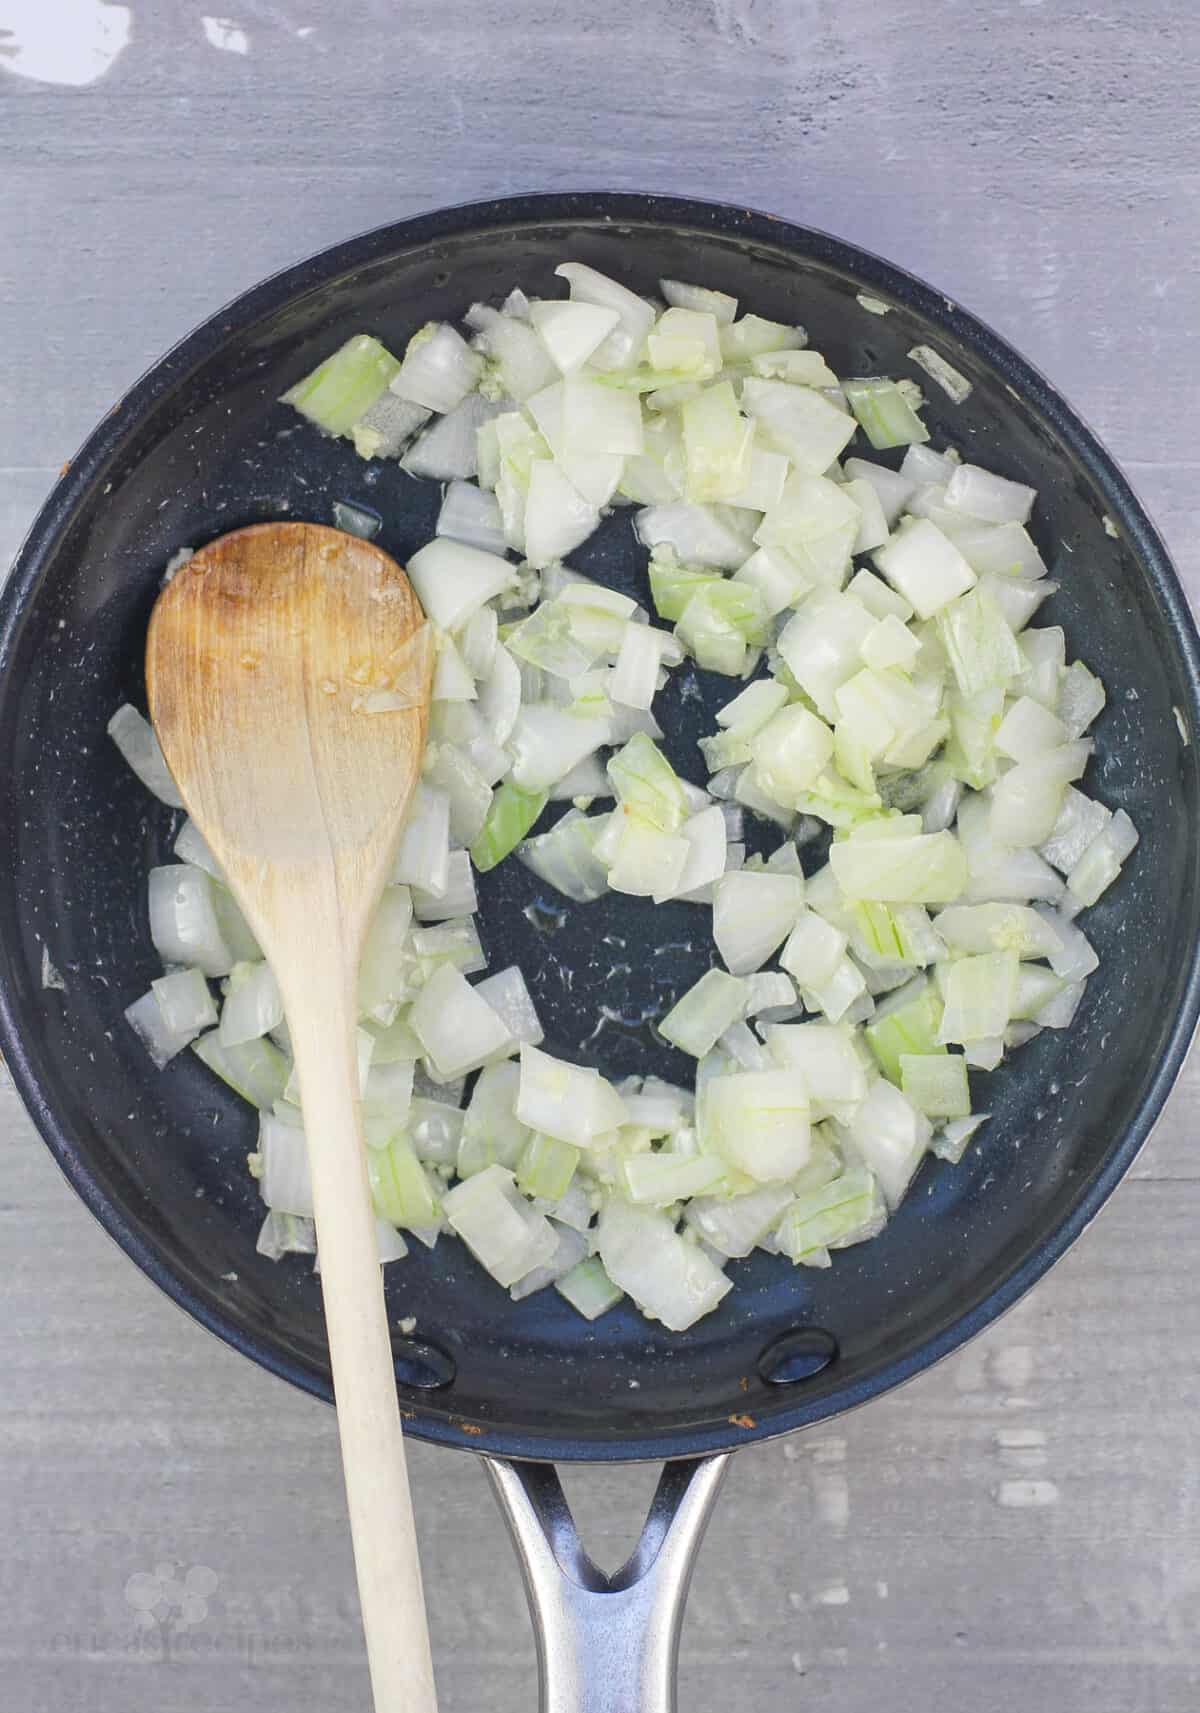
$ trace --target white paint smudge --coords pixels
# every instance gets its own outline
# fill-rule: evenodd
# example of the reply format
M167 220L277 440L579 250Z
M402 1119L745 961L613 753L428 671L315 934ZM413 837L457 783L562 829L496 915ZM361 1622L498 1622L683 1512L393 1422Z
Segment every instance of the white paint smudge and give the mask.
M301 39L307 39L315 33L315 26L310 25L301 27L296 30L296 35Z
M1027 1387L1033 1375L1033 1352L1028 1346L1012 1345L995 1350L991 1356L992 1375L997 1386L1004 1390L1015 1392L1021 1391Z
M201 22L206 40L213 47L219 50L245 55L249 53L249 40L245 31L231 19L218 17L202 16Z
M1058 1502L1059 1490L1054 1482L1046 1479L1014 1479L1005 1481L995 1490L994 1496L998 1504L1007 1508L1028 1508L1049 1506Z
M884 1599L888 1598L889 1592L889 1586L887 1580L879 1580L876 1584L876 1591L879 1598Z
M1030 1428L1000 1429L995 1436L995 1443L999 1448L1009 1451L1020 1451L1042 1449L1046 1446L1046 1436L1041 1430Z
M849 1662L849 1652L847 1647L827 1647L820 1650L820 1657L823 1663L845 1667Z
M850 1598L850 1593L847 1585L843 1582L834 1582L814 1591L813 1600L816 1605L830 1607L848 1605Z
M807 1664L805 1656L798 1652L794 1652L791 1657L791 1661L792 1669L799 1675L804 1675L807 1668Z
M0 67L16 75L42 83L82 88L102 78L131 40L132 8L93 0L0 0Z
M842 1475L814 1471L813 1489L815 1505L818 1517L834 1534L843 1534L848 1524L850 1506L848 1484Z

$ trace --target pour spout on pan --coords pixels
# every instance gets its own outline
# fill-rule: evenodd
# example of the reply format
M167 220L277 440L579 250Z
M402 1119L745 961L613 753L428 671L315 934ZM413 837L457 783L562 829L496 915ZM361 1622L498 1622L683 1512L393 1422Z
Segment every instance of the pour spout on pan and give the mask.
M581 1543L555 1469L549 1464L484 1460L517 1549L534 1626L539 1660L541 1713L676 1713L675 1681L679 1634L694 1561L731 1454L677 1462L665 1466L637 1546L626 1564L610 1578L596 1567Z

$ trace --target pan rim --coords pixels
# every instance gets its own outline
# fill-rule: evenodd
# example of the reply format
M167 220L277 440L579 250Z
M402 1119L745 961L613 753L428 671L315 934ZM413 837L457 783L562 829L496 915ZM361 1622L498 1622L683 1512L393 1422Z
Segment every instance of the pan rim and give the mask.
M345 273L407 248L504 229L553 224L587 227L630 224L683 227L797 252L905 303L970 348L1020 394L1089 474L1162 606L1186 674L1191 729L1200 730L1200 637L1170 555L1121 469L1074 409L1042 374L988 325L917 277L847 240L746 207L660 194L586 190L522 195L457 204L370 229L290 265L240 294L173 345L136 380L90 434L41 505L0 592L0 678L9 670L14 644L59 541L108 460L156 404L218 350L235 329L243 329ZM803 1389L781 1394L781 1406L748 1426L726 1421L592 1437L576 1432L515 1430L422 1409L421 1393L404 1392L413 1415L407 1431L434 1443L521 1459L624 1462L714 1454L830 1419L904 1383L966 1343L1005 1312L1062 1257L1095 1217L1146 1143L1185 1061L1200 1018L1200 939L1198 934L1191 944L1180 1006L1134 1119L1110 1150L1102 1166L1039 1245L977 1304L918 1345L823 1397L806 1399ZM56 1114L25 1053L9 954L0 947L0 1050L33 1122L64 1174L103 1227L145 1274L206 1329L265 1369L327 1402L333 1397L328 1382L300 1360L236 1322L110 1200Z

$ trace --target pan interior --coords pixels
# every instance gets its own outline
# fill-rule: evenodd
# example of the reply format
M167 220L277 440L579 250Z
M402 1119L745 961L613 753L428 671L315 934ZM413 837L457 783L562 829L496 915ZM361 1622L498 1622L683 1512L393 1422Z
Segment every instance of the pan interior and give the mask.
M1163 1095L1182 1010L1191 1007L1197 908L1198 769L1176 721L1194 719L1190 634L1132 512L1115 539L1102 522L1123 503L1094 460L1063 443L1048 403L949 305L835 242L762 220L628 199L621 221L589 217L589 198L551 217L536 206L398 227L294 271L200 331L85 451L73 483L49 503L10 586L0 687L0 942L10 1056L45 1135L94 1207L156 1278L224 1336L301 1384L329 1393L318 1284L299 1258L275 1266L253 1253L262 1210L244 1166L255 1118L189 1054L158 1075L121 1018L158 969L145 922L145 870L168 856L173 823L124 768L103 727L123 699L145 706L141 661L147 618L168 556L236 526L284 516L329 522L334 499L367 502L384 516L380 544L402 561L432 534L439 490L318 436L275 399L350 332L369 328L395 349L426 319L457 318L473 299L497 300L513 285L552 296L556 262L579 258L651 294L664 274L732 291L747 310L804 326L841 374L915 373L906 351L929 341L973 381L970 400L956 407L928 384L932 440L1040 490L1034 534L1061 587L1036 622L1065 626L1069 651L1101 675L1110 695L1089 777L1106 802L1126 808L1143 834L1123 880L1085 920L1102 959L1073 1030L1045 1033L1012 1064L977 1080L976 1106L994 1116L961 1167L929 1161L887 1233L816 1273L761 1255L730 1265L736 1287L717 1313L683 1336L668 1335L624 1306L589 1327L551 1290L515 1306L451 1240L386 1271L391 1318L413 1317L430 1354L397 1345L413 1431L479 1449L562 1457L671 1455L800 1424L865 1397L961 1339L1038 1271L1083 1198L1126 1163ZM612 896L585 908L554 898L512 861L481 884L481 921L493 968L520 962L547 1026L548 1047L619 1075L636 1070L689 1080L691 1063L655 1044L646 1022L712 961L706 913ZM729 680L682 669L661 701L669 756L687 778L704 779L694 741L731 693ZM572 560L581 570L644 597L644 567L626 512L616 513ZM811 1328L831 1361L789 1363L790 1384L774 1384L759 1356L790 1333ZM863 285L893 305L881 318L856 303ZM62 990L42 987L43 947L64 978Z

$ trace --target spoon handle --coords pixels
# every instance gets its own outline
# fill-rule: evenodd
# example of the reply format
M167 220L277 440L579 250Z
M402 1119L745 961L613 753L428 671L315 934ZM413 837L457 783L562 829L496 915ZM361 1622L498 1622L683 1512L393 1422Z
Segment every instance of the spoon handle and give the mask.
M322 1288L357 1577L376 1713L436 1713L436 1700L420 1568L360 1116L355 1028L354 975L340 949L343 940L325 932L317 912L295 922L305 941L278 965L299 1079L309 1151Z

